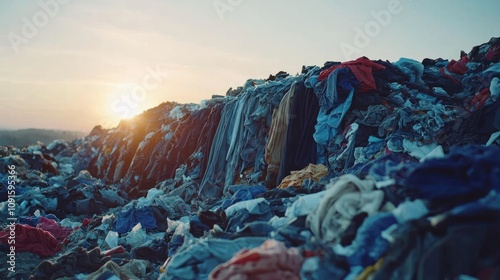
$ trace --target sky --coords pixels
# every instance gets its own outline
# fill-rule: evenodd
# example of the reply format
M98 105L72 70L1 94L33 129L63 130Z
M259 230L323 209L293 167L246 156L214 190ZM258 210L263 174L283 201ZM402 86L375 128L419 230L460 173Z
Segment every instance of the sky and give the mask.
M224 95L229 88L240 86L249 78L265 78L282 70L292 74L300 73L302 65L322 65L326 61L347 61L361 56L392 61L405 57L420 61L424 58L437 58L458 59L461 50L469 52L473 46L486 42L492 37L500 36L500 0L471 1L461 0L376 0L372 1L338 0L129 0L19 0L0 2L0 129L38 128L89 131L97 124L113 127L123 118L127 118L166 101L185 103L199 103L215 94Z

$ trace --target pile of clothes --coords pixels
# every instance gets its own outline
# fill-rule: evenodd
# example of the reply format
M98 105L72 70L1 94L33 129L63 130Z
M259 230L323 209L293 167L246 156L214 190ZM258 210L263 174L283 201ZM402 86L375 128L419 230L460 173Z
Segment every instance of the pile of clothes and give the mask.
M393 62L361 58L346 62L327 62L322 66L304 66L300 74L293 76L282 71L265 79L250 79L242 86L197 104L164 103L110 129L95 127L87 137L73 142L56 141L47 146L41 144L22 148L2 147L0 151L0 215L8 217L8 166L16 166L17 252L29 252L43 259L27 277L38 279L182 279L499 279L500 273L500 165L500 38L493 38L468 53L462 52L458 60L425 59L421 62L405 58ZM0 249L7 251L10 228L4 222L0 235Z

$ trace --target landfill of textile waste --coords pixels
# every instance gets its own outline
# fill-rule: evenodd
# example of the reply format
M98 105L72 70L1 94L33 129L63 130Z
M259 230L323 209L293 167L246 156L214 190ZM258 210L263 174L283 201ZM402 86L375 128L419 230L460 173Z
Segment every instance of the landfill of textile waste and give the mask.
M346 62L327 62L322 66L304 66L296 76L281 71L265 79L250 79L242 86L197 104L164 103L110 129L95 127L87 137L71 142L59 141L20 148L3 146L0 150L1 274L10 279L500 279L500 38L493 38L454 59L425 59L421 62L406 58L393 62L361 58ZM14 230L17 273L8 272L9 236ZM16 223L7 220L13 202L16 210ZM8 172L13 165L18 173L13 183Z

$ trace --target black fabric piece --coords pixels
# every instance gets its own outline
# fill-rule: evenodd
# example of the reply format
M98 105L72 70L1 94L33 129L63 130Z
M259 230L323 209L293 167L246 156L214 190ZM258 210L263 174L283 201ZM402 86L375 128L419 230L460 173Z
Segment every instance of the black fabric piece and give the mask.
M316 163L317 159L317 145L313 137L315 131L315 127L319 110L319 105L317 97L313 90L305 87L303 81L296 84L294 97L289 114L290 117L285 140L279 174L277 180L277 185L279 185L283 178L290 175L290 171L299 170L305 167L310 163Z
M132 249L131 254L132 258L137 259L147 260L155 264L162 264L168 257L168 242L163 241L159 244L154 244L151 246L146 246L134 248Z
M81 247L76 247L76 248L53 261L44 261L35 268L30 279L57 279L63 277L70 277L80 273L91 273L99 269L105 262L102 257L100 249L96 248L88 251Z
M190 223L190 228L189 232L195 237L198 238L203 236L205 232L210 230L211 228L201 222L193 220L191 220Z
M358 229L361 225L368 215L365 211L354 216L346 230L340 234L340 239L341 239L340 243L342 246L346 246L350 245L355 238L357 233Z
M203 223L209 227L209 228L213 228L214 225L218 225L222 228L225 228L227 224L225 213L223 210L220 214L217 214L213 212L206 210L208 211L202 211L198 213L198 217L202 223Z
M229 232L233 232L233 233L237 231L237 228L242 228L247 224L257 221L269 221L273 216L269 210L269 212L265 212L261 214L251 214L248 210L244 209L242 209L232 216L228 221L228 225L226 231Z

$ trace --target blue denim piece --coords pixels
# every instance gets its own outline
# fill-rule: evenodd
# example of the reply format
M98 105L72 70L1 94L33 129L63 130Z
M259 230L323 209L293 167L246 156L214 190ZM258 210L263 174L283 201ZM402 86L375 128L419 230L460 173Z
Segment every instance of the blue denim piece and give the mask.
M231 127L234 123L232 118L234 110L238 107L238 99L233 99L227 103L222 112L222 114L210 151L209 159L206 172L200 185L199 196L203 198L218 197L222 196L222 191L225 179L226 163L225 158L229 149L230 133Z
M183 245L184 241L184 236L183 236L179 234L176 234L172 236L171 240L168 244L168 250L169 256L173 256L182 245Z
M139 222L144 229L153 229L157 228L156 220L155 220L151 210L151 206L145 206L141 208L137 208L134 206L130 206L121 210L118 215L117 219L115 223L115 231L121 234L128 232Z
M353 241L354 253L348 257L348 261L351 267L358 266L366 267L375 263L387 250L390 244L386 239L381 236L381 233L392 225L397 224L397 220L392 213L379 213L372 216L367 217L358 230L355 240Z
M373 142L368 144L363 150L363 154L364 154L366 158L369 158L377 153L381 151L382 148L386 145L385 141L379 141L377 142Z
M233 195L231 199L227 199L223 201L222 206L224 210L228 208L230 206L236 203L241 201L248 200L256 198L256 196L265 192L266 188L265 187L261 185L256 185L258 186L251 186L241 189L240 189L235 193Z
M368 164L369 168L368 174L377 181L383 181L392 178L399 180L407 177L410 172L412 172L417 164L416 162L409 162L405 161L399 153L392 153L385 156L380 157Z
M318 156L323 160L325 157L323 150L328 147L328 141L334 138L340 131L340 124L350 108L354 94L355 86L359 85L359 82L351 77L354 77L348 68L339 68L331 73L326 80L328 84L323 92L316 92L320 106L320 110L318 116L313 137L320 147L318 149Z

